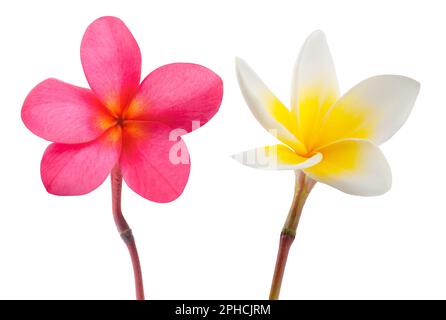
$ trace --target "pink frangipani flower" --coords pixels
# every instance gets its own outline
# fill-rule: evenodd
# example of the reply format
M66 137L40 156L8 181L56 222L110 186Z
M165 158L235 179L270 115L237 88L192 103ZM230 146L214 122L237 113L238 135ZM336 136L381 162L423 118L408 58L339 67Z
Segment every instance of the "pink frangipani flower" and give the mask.
M144 298L138 255L132 234L121 212L121 187L123 178L131 189L143 197L156 202L167 202L175 200L184 190L190 171L189 154L181 136L208 122L218 110L222 99L223 87L221 78L210 70L200 65L188 63L174 63L163 66L153 71L140 84L141 70L141 55L139 46L129 30L120 19L113 17L102 17L93 22L85 32L81 45L81 62L91 90L71 85L55 79L48 79L37 85L27 96L22 109L22 119L27 128L40 137L53 142L44 153L41 163L41 178L48 193L65 196L86 194L100 186L111 172L112 179L113 211L118 230L129 249L133 264L138 298Z
M169 153L173 145L181 144L181 159L188 159L187 150L179 135L194 130L193 121L203 125L216 113L221 103L223 90L222 80L212 71L202 66L188 63L174 63L163 66L150 73L140 84L141 68L141 54L137 43L123 21L113 17L102 17L91 24L84 35L81 46L81 59L83 68L91 90L74 86L55 79L48 79L39 84L30 92L23 105L22 118L27 128L40 137L53 142L45 151L41 164L42 181L49 193L60 195L80 195L88 193L100 186L115 165L119 164L124 179L130 188L145 198L158 202L168 202L177 198L182 192L188 179L190 168L189 161L170 161ZM178 137L171 130L178 129Z

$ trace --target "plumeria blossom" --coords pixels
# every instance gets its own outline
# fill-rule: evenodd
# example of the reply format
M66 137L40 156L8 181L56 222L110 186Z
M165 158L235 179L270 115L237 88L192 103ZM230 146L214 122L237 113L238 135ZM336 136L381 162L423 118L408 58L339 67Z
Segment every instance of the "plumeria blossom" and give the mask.
M391 173L388 163L378 146L390 138L405 122L413 106L419 91L419 82L406 77L395 75L382 75L369 78L359 83L342 96L340 95L334 66L324 35L320 30L310 35L304 44L294 70L291 97L291 109L287 108L267 87L252 69L242 59L237 59L236 64L237 75L242 93L252 112L262 126L274 134L283 143L255 149L236 155L235 158L246 165L259 168L272 168L280 170L301 170L312 179L325 183L350 194L369 196L385 193L391 187Z
M188 179L190 168L189 157L186 146L180 136L207 122L218 110L222 99L223 87L221 79L209 69L199 65L188 63L174 63L163 66L150 73L141 83L141 55L139 46L129 30L122 21L114 17L102 17L95 21L87 28L81 44L81 60L84 72L91 90L79 87L54 79L48 79L37 85L28 95L22 108L22 119L27 128L40 137L53 142L44 153L41 165L42 181L49 193L60 195L82 195L90 192L102 184L114 166L118 165L128 186L143 197L156 202L168 202L177 198L182 192Z

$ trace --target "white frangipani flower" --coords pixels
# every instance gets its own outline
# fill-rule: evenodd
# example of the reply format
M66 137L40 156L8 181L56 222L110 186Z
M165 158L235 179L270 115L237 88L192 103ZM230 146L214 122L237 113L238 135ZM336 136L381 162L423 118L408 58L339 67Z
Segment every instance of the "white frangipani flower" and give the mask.
M420 84L412 79L397 75L382 75L369 78L359 83L342 96L340 96L335 70L324 34L320 31L315 31L306 40L296 64L292 83L291 108L287 108L267 87L252 69L242 60L237 57L236 64L237 75L242 93L251 111L264 128L274 133L283 144L268 146L248 151L234 156L238 160L246 165L259 168L273 168L281 170L301 170L310 178L329 185L350 194L369 196L382 194L389 190L391 183L391 173L389 165L378 146L390 138L405 122L413 106L419 91Z

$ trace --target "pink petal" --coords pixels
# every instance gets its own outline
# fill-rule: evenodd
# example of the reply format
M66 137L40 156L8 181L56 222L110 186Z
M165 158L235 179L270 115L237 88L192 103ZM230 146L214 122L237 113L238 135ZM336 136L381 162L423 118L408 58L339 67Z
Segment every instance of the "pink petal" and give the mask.
M155 122L148 122L130 121L124 126L123 135L123 149L120 161L122 173L125 181L131 189L143 197L153 201L163 203L172 201L181 195L187 182L190 170L190 164L188 151L185 144L181 138L167 126L163 124Z
M99 138L91 142L83 144L51 144L44 153L41 164L41 177L44 185L49 193L57 195L80 195L88 193L99 187L106 178L114 165L118 162L121 146L121 129L115 126Z
M87 29L84 35L81 46L81 59L85 75L91 87L100 100L111 110L117 114L125 107L135 92L140 81L141 71L141 55L139 47L136 41L131 33L124 23L119 19L114 17L102 17L93 22Z
M109 113L98 101L90 90L74 86L55 79L48 79L37 85L29 94L25 100L22 110L22 119L27 128L35 134L43 138L54 142L63 143L81 143L90 141L96 139L110 127L112 119Z
M126 113L126 118L162 122L174 129L180 128L189 132L204 124L211 119L213 115L217 112L221 103L223 92L223 83L219 76L210 70L202 66L189 63L173 63L161 67L150 73L142 83L135 98L130 105Z

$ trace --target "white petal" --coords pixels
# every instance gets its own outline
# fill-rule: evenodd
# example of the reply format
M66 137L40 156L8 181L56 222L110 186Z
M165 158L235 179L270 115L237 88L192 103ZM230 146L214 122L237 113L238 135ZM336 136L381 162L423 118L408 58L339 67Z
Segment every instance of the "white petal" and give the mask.
M239 83L243 95L250 109L256 118L264 128L281 141L298 151L305 152L304 146L296 137L294 133L296 126L295 120L291 113L267 87L253 70L249 67L247 63L240 58L236 58L236 70Z
M310 167L317 164L322 160L322 155L318 153L309 158L301 157L292 150L285 146L278 144L280 145L267 146L249 150L233 156L234 159L247 166L262 169L285 170L297 170Z
M318 145L322 146L338 140L349 138L357 138L370 140L378 145L386 141L397 132L407 119L412 109L418 94L420 86L418 82L410 78L396 75L381 75L366 79L354 87L341 98L339 100L327 114L324 123L318 143Z
M355 195L370 196L380 195L386 192L390 189L392 180L390 167L380 149L370 141L357 139L347 139L329 145L319 150L323 156L323 160L315 166L305 169L304 172L314 179L332 186L344 192Z
M322 31L314 31L307 39L302 48L294 68L291 95L291 102L292 110L297 118L301 140L311 145L311 139L318 133L312 131L319 126L319 123L325 113L336 101L339 97L339 89L335 69L325 36Z

